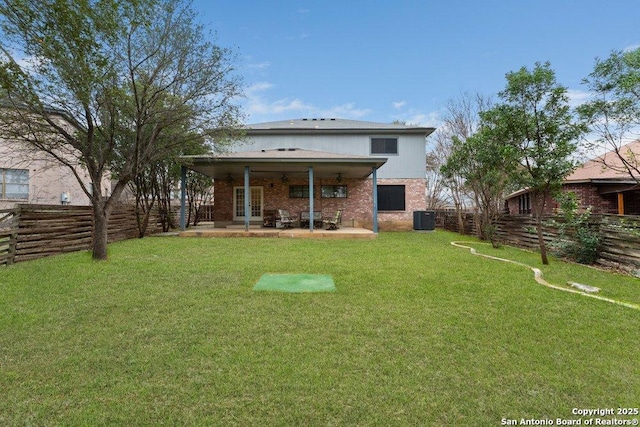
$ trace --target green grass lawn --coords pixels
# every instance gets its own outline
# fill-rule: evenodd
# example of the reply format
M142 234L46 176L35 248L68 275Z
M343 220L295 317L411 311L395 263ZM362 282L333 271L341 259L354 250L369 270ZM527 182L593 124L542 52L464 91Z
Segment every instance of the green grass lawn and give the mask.
M88 252L57 256L0 269L0 425L450 425L497 426L504 419L581 418L571 413L573 408L639 407L640 400L640 311L536 285L529 269L481 258L448 244L453 240L473 240L439 230L434 233L381 233L376 240L225 239L168 237L126 241L110 245L108 262L93 263ZM544 270L548 281L573 280L602 288L602 294L634 303L640 302L640 280L553 260ZM298 293L256 292L251 290L263 273L331 274L337 289L334 293ZM536 255L510 248L497 249L476 244L477 249L536 264Z

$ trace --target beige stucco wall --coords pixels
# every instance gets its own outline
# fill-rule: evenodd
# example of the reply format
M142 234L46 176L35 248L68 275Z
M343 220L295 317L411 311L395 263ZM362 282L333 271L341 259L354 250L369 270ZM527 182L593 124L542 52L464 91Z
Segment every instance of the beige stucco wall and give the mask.
M0 198L0 209L10 208L19 203L42 204L61 204L61 193L68 193L70 198L70 205L90 205L89 197L82 190L76 178L68 167L59 165L56 161L46 159L42 155L17 149L15 144L9 144L6 140L0 139L0 168L13 169L29 169L29 200L4 199ZM84 183L88 188L91 181L88 175L79 165L77 169ZM102 193L110 194L109 180L103 179Z

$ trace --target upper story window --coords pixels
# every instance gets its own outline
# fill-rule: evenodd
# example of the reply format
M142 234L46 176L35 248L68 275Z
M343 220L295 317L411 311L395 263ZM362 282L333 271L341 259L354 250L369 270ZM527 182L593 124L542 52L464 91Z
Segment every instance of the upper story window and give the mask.
M11 199L28 200L29 196L29 171L25 169L0 169L0 199Z
M392 138L371 138L371 154L398 154L398 140L397 136Z

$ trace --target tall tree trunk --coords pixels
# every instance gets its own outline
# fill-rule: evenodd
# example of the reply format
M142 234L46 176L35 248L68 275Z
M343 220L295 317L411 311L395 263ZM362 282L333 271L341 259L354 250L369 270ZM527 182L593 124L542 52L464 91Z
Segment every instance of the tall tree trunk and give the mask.
M541 260L544 265L548 265L549 263L547 255L546 244L544 240L543 230L542 223L542 215L541 213L537 215L536 222L536 226L539 245L541 257Z
M456 210L458 223L458 230L459 234L464 235L465 233L465 223L462 212L462 209L456 206Z
M101 200L93 203L93 215L94 223L92 249L92 258L95 260L107 260L108 256L107 252L108 240L108 223L109 211Z
M534 201L535 205L534 206L535 211L536 227L541 258L543 265L548 265L549 263L547 255L546 244L544 240L543 229L543 223L542 219L546 202L548 191L539 192L532 194Z

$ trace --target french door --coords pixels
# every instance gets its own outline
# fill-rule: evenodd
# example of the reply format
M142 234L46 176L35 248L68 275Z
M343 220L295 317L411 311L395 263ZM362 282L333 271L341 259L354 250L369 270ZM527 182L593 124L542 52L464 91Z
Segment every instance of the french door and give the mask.
M249 205L250 221L262 221L263 217L263 187L250 187L249 200ZM233 206L233 221L245 221L244 191L244 187L234 187Z

